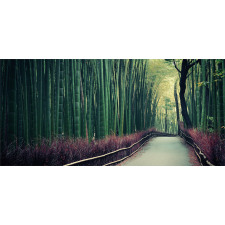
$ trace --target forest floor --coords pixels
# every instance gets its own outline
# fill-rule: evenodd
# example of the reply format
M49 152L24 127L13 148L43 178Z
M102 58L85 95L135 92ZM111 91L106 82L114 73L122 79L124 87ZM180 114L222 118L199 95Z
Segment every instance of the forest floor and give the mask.
M192 149L188 147L184 143L182 139L178 137L156 137L149 141L140 151L130 158L117 165L120 166L199 166L200 164L197 159L197 157Z

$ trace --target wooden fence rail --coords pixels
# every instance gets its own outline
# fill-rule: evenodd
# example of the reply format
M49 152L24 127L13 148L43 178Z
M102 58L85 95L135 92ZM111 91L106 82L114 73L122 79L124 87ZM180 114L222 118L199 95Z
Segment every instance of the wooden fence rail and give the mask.
M170 134L158 132L150 132L150 133L137 142L128 147L123 148L98 156L81 160L73 162L69 164L63 165L66 166L107 166L114 165L126 159L131 156L139 150L145 143L149 141L150 138L158 136L176 136ZM135 147L138 147L136 150Z
M179 133L181 138L183 138L186 142L188 144L192 147L193 147L194 150L196 155L197 156L199 161L202 166L214 166L207 158L204 154L200 148L194 141L189 134L186 133L180 129L179 128Z

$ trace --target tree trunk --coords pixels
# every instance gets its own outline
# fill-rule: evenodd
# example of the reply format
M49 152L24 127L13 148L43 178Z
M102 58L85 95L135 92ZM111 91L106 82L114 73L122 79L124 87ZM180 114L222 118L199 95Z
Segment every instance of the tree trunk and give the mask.
M16 136L16 96L16 60L9 60L8 66L9 70L8 79L8 144L12 143L15 140Z
M203 92L202 101L203 99L202 104L202 110L201 123L201 127L203 131L206 131L206 84L204 83L203 86L203 90L202 94ZM202 77L202 82L205 82L206 82L206 66L205 59L202 59L202 65L201 63L202 69L201 68Z
M60 72L59 77L60 75L59 80L59 104L58 121L58 133L59 137L62 137L63 133L63 101L64 89L63 85L64 69L64 61L62 58L60 61Z
M225 61L223 58L222 62L222 66L223 76L222 81L223 79L223 127L225 127Z
M192 127L192 123L188 114L187 110L187 106L185 98L186 82L188 71L189 70L188 63L187 59L183 59L182 66L180 81L180 101L181 105L182 113L183 118L186 124L187 128L191 128Z
M216 71L215 64L215 59L212 59L211 61L210 59L212 66L211 65L212 71L212 81L211 79L212 85L212 100L213 116L213 124L214 130L217 130L217 112L216 97L216 82L214 80L214 76Z
M178 135L179 133L179 124L180 120L179 113L179 106L178 102L177 89L177 80L174 85L174 95L176 107L177 122L178 124Z

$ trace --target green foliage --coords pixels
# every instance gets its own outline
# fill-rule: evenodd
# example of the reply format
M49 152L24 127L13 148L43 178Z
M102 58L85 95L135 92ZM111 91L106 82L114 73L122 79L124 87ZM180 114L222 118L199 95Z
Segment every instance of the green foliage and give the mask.
M196 111L190 111L193 119L197 113L197 128L201 129L204 131L210 132L225 133L224 127L225 119L225 75L224 60L217 60L213 59L211 60L202 60L201 65L196 65L195 76L190 76L188 80L188 91L187 96L188 103L191 108L196 108ZM196 85L196 95L193 95L193 98L188 98L191 93L191 89L193 88L193 85Z
M62 59L58 60L1 60L0 66L1 74L1 112L4 116L4 119L1 118L1 139L3 136L4 141L1 140L1 147L6 143L10 143L19 138L26 144L35 142L40 143L41 138L46 138L50 140L55 137L69 137L73 138L86 137L90 141L94 138L102 138L110 134L117 134L121 135L129 134L133 132L146 129L154 125L156 117L156 112L159 98L156 90L159 84L159 78L157 73L151 75L149 68L149 60L133 59L110 60L106 59L92 60L66 60Z
M208 81L203 81L198 83L198 87L200 87L204 86L205 87L209 84L211 83Z

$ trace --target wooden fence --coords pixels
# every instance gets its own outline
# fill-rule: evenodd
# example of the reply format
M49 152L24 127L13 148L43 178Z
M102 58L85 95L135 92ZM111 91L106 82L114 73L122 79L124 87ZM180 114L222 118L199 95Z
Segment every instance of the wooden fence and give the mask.
M63 165L66 166L108 166L115 165L121 162L134 154L139 150L140 150L142 146L148 142L150 138L162 136L176 136L170 134L158 132L150 132L150 133L137 142L128 147L123 148L98 156L77 161L73 162L69 164Z
M197 156L199 161L202 166L214 166L207 158L204 154L200 148L194 141L189 134L185 133L182 129L179 129L179 133L180 137L184 139L188 145L189 144L192 148L193 147L194 150L196 155Z

